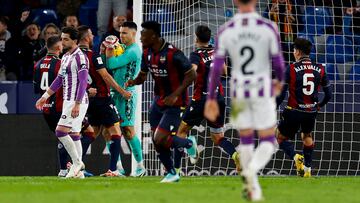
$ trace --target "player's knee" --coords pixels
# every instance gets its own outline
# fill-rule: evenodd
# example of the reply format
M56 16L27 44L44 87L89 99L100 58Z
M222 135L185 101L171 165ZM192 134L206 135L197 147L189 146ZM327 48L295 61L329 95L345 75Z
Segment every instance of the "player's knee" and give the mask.
M277 128L275 134L277 141L277 143L280 144L284 141L287 140L287 137L283 136L279 130Z
M302 133L302 136L303 144L307 146L310 146L314 144L313 141L313 139L311 133Z
M134 136L134 132L133 134L132 131L130 127L122 127L122 132L124 136L127 140L131 140Z

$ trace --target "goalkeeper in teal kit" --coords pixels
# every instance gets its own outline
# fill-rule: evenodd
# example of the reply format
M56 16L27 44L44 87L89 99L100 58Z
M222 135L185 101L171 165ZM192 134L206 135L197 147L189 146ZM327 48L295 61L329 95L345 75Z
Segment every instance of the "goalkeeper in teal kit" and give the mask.
M139 139L136 135L134 128L137 97L137 95L134 87L125 87L125 82L135 79L140 70L142 52L140 48L135 42L135 37L137 29L137 25L133 22L125 22L120 29L120 37L121 41L125 46L125 50L123 54L116 56L116 48L106 48L106 67L113 72L113 76L117 83L131 93L131 97L125 98L116 92L112 94L116 107L122 120L121 126L122 132L129 144L136 161L137 161L137 166L136 171L131 175L138 177L144 176L146 172L143 162L143 158L141 144ZM121 165L121 161L119 159L118 166L119 172L124 175L125 172Z

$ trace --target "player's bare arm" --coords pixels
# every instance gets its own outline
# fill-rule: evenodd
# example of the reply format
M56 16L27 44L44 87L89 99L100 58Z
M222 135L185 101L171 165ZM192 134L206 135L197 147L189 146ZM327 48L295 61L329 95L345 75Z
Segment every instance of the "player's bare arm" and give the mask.
M142 71L140 71L138 75L134 80L130 80L125 83L125 87L131 87L137 85L143 84L147 77L147 73L146 73Z
M196 78L196 72L193 68L189 70L185 73L185 76L182 85L181 85L171 94L164 99L164 104L170 106L174 105L178 97L182 92L188 88Z
M107 85L113 88L118 92L126 99L128 99L132 97L131 93L127 91L117 84L113 77L109 74L105 68L104 68L97 70L98 72L104 80Z

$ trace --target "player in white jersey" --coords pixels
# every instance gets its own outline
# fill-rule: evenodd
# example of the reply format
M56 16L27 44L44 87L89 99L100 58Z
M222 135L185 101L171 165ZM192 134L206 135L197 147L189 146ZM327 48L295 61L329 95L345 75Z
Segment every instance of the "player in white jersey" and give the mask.
M240 136L240 159L243 169L242 174L244 182L244 197L252 201L258 201L262 199L262 192L257 177L257 173L268 163L276 149L275 129L276 123L276 109L275 94L280 92L282 85L284 64L280 44L280 37L275 24L256 13L256 0L236 0L239 9L239 13L235 15L232 19L220 28L218 34L216 42L214 63L210 75L209 95L204 112L208 119L214 121L219 114L219 108L216 101L215 94L216 85L219 81L226 54L231 58L232 64L231 94L232 98L231 119L232 124L239 130ZM256 130L259 137L260 143L254 152L254 131ZM272 68L276 75L276 80L272 80Z
M83 119L84 119L88 106L88 97L86 92L89 67L89 62L85 54L78 48L77 43L78 31L72 27L64 27L62 31L61 37L64 51L66 52L61 61L61 67L58 75L49 88L36 103L36 108L41 110L47 99L63 85L63 104L62 113L56 129L56 135L64 146L71 158L73 164L71 167L69 172L66 177L69 178L74 178L83 177L82 169L85 167L81 159L82 155L82 148L80 140L80 133Z

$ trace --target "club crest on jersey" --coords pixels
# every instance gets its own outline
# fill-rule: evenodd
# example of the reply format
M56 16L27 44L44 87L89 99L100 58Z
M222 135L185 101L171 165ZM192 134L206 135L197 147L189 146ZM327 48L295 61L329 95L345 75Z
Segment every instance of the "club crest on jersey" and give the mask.
M66 115L62 115L61 117L62 119L66 119L68 117Z
M161 56L160 58L160 62L163 63L166 61L166 57L165 56Z

